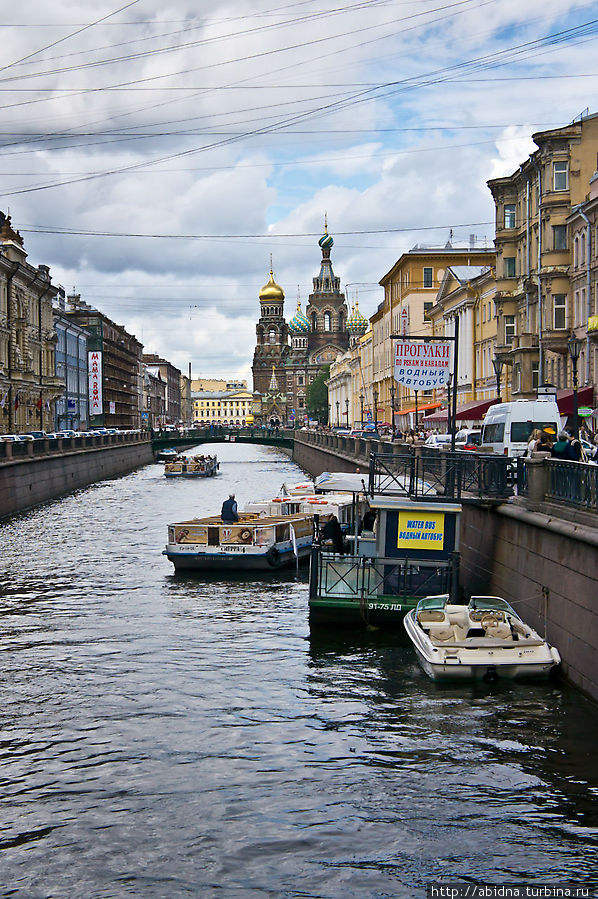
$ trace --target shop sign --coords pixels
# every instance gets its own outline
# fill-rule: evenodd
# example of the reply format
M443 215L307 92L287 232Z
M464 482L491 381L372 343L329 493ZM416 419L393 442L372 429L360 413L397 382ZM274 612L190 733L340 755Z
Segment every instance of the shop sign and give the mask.
M88 352L88 378L89 400L89 411L90 415L103 415L102 381L102 352Z
M408 340L397 340L395 347L394 366L394 377L397 382L403 384L413 390L429 390L440 387L448 382L451 360L451 342L436 341L432 342Z

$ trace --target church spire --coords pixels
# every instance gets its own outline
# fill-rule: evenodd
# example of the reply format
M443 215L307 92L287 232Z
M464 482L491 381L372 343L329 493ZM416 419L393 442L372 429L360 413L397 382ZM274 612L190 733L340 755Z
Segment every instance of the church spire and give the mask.
M269 385L269 392L278 392L278 384L275 372L275 366L276 365L272 364L272 373Z

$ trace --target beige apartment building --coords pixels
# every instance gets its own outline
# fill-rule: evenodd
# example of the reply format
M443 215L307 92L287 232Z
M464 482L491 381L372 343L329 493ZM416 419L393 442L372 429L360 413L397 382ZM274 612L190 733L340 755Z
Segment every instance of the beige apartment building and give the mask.
M476 247L473 235L468 248L454 247L450 241L443 247L416 247L401 256L379 282L384 289L384 299L370 320L372 331L373 377L373 391L377 394L378 421L392 422L392 404L394 391L395 422L398 427L404 428L412 425L415 406L415 395L413 391L395 382L393 376L393 355L395 342L390 335L433 336L429 313L436 304L436 298L448 268L452 266L490 266L494 264L494 249ZM422 391L418 396L418 410L423 414L439 407L441 400L436 398L433 391ZM452 337L454 325L454 315L447 317L445 334ZM464 335L465 342L471 339Z
M192 391L193 415L194 424L202 426L212 424L238 427L253 423L253 394L245 388L216 391Z
M590 188L587 201L574 209L567 222L568 226L569 242L573 249L573 258L570 273L570 286L572 301L572 334L581 341L581 347L578 365L579 384L598 386L598 171L590 178Z
M598 136L598 115L587 115L564 127L536 133L532 137L538 148L511 176L488 181L496 207L496 255L497 352L509 368L513 398L532 397L539 383L548 381L560 387L571 387L567 342L573 330L586 333L588 296L582 301L583 286L578 287L577 299L572 287L572 276L581 272L581 265L574 265L571 228L582 233L585 229L571 219L572 212L588 200L591 179L597 168ZM583 366L587 372L587 361L584 357Z

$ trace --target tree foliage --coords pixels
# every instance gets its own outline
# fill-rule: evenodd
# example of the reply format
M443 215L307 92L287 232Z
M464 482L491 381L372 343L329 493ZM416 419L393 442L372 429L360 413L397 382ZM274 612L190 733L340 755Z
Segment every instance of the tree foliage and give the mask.
M328 388L326 382L330 375L330 365L325 365L319 372L315 379L307 388L306 397L307 411L310 417L316 419L322 423L328 423Z

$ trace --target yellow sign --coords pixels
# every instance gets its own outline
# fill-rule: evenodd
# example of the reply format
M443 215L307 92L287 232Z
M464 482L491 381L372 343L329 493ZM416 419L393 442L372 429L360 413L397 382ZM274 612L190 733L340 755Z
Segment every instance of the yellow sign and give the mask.
M397 547L429 550L443 549L444 541L444 521L445 517L443 513L399 512L398 538Z
M588 319L588 325L587 330L590 332L598 331L598 315L592 316Z

